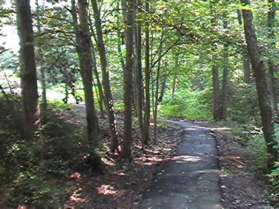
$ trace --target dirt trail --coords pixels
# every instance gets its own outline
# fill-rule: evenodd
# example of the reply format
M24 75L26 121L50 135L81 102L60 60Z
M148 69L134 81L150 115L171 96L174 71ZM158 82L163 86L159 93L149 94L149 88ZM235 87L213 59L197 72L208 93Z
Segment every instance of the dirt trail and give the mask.
M176 154L157 175L150 190L146 191L143 197L142 205L139 207L142 209L222 209L219 185L219 174L217 152L215 139L210 134L210 130L206 128L187 122L179 121L174 122L185 129L185 134L182 143L178 146Z

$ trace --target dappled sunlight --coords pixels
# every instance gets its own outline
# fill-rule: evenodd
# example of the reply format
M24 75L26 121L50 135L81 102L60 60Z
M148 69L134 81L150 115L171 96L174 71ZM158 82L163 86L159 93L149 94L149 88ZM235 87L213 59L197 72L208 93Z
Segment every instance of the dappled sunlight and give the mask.
M79 188L75 190L69 198L69 199L64 205L64 209L75 209L77 205L78 206L86 203L89 201L88 197L83 195L82 192L82 188Z
M217 128L213 128L210 130L215 131L231 131L232 129L228 127L219 127Z
M121 177L126 176L127 176L127 174L121 171L118 171L114 173L116 175Z
M227 156L220 157L226 160L233 161L233 163L235 163L239 165L240 166L246 165L245 164L242 160L240 156L229 155Z
M175 161L177 162L175 163L179 163L192 162L197 162L202 160L202 158L198 156L185 155L181 155L179 156L175 156L170 160Z
M96 188L97 189L97 193L98 195L102 195L109 198L117 198L122 196L126 193L125 192L124 190L118 190L112 185L106 184L104 184Z
M162 159L161 157L157 156L143 156L139 158L137 158L137 161L141 164L145 165L146 166L150 166L157 165L168 161L172 158L168 158Z
M219 174L221 171L218 169L205 169L201 170L198 170L192 173L192 175L203 174L217 174L215 173Z
M198 129L196 128L190 127L192 128L185 128L185 130L190 131L196 131Z

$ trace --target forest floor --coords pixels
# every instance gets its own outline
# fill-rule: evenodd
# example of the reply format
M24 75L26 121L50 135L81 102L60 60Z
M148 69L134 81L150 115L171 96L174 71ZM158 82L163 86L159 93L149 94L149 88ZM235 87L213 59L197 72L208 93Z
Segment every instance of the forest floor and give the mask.
M181 137L184 131L182 128L174 124L168 123L161 123L158 128L158 136L155 144L153 140L152 142L142 150L139 130L135 129L133 131L134 146L133 149L133 160L131 163L124 161L119 161L116 157L101 151L99 152L105 165L105 175L85 175L81 174L81 178L76 183L76 190L65 204L65 209L76 209L80 208L87 209L132 209L137 208L142 198L142 194L149 188L153 180L154 175L161 170L166 163L170 160L175 151L177 146L181 142ZM76 123L85 124L84 105L79 105L74 107L74 112ZM120 112L116 115L118 124L119 134L123 132L122 128L123 124L123 118ZM106 119L101 119L100 122L102 131L107 131L108 129ZM109 137L101 138L103 145L108 146L109 142ZM153 139L152 132L151 130L151 139ZM119 136L120 140L122 137L120 134Z

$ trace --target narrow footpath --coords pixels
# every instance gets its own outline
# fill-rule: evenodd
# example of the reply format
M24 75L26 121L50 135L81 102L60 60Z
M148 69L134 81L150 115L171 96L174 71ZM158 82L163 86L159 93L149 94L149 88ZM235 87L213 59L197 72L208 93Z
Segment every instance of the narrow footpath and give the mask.
M187 122L181 121L171 121L185 129L185 133L183 137L183 141L178 146L176 154L155 177L152 187L144 193L141 209L223 209L221 202L221 198L219 186L219 173L216 143L215 139L210 134L210 130L207 128Z

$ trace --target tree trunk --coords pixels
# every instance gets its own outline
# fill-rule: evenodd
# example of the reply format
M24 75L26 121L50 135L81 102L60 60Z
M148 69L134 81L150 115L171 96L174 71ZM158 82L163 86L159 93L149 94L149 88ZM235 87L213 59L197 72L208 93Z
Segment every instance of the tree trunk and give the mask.
M243 16L245 36L247 44L248 51L251 61L255 76L257 90L259 105L260 109L264 135L266 142L269 156L268 161L268 167L270 170L273 166L276 159L277 161L277 151L275 147L276 143L274 137L274 126L273 109L272 92L268 83L268 77L266 65L260 53L260 52L256 35L255 27L253 21L253 15L251 10L246 10L242 10ZM250 6L250 0L241 0L242 3L247 6Z
M104 118L104 109L103 104L104 98L103 89L100 79L99 73L97 69L96 56L96 52L94 47L92 43L92 50L93 62L94 60L93 65L93 74L95 75L96 81L98 83L96 83L98 91L99 101L98 101L99 103L101 115L102 118Z
M251 73L252 75L251 70L252 72L251 67L251 65L247 49L247 45L243 46L242 51L243 70L243 74L244 74L243 78L244 82L248 84L251 83ZM241 10L237 10L237 16L239 25L242 25L243 23L242 18L242 14Z
M172 99L174 99L176 86L177 78L177 70L179 63L179 54L177 53L175 54L175 58L174 73L172 83L171 91Z
M216 57L212 55L211 59L212 65L212 74L213 100L213 117L215 121L221 120L220 107L220 89L219 70L216 61ZM214 28L216 25L216 20L217 18L215 10L217 8L213 8L216 6L217 1L215 0L210 0L210 4L211 20L211 26ZM215 45L213 43L212 50L215 51L217 50Z
M93 153L97 143L98 133L98 120L95 107L93 91L93 79L92 70L93 64L90 35L89 28L87 6L88 8L87 0L78 0L79 25L77 25L76 11L75 4L75 0L72 0L72 9L77 45L77 51L79 59L80 69L83 85L86 110L87 130L87 135L89 144Z
M96 81L97 88L98 92L98 101L100 109L102 119L103 118L105 117L104 114L104 96L102 82L101 84L100 78L96 61L97 59L96 50L93 43L93 40L97 41L96 40L95 32L92 25L93 25L91 20L90 13L89 16L90 32L92 33L93 39L92 41L92 37L91 40L92 53L93 59L93 77L95 77ZM94 83L94 78L93 81Z
M218 121L219 120L221 119L220 114L220 104L219 100L220 96L220 86L219 75L219 71L215 63L214 63L212 67L212 73L213 91L213 114L214 120Z
M158 114L159 97L159 87L160 89L159 83L161 71L160 73L161 64L161 60L158 64L158 66L156 72L155 80L155 84L154 101L155 99L154 104L154 111L153 115L154 125L154 142L158 141L157 140L157 128L158 120L157 122L158 116L157 118Z
M109 74L108 65L104 40L102 32L102 27L100 15L100 11L97 4L97 0L91 0L93 10L94 14L95 23L97 38L97 48L99 52L101 66L102 74L102 82L104 90L105 100L105 104L108 114L108 118L110 126L110 130L112 139L111 146L110 148L112 153L118 152L118 139L116 127L116 122L113 105L113 101L110 82Z
M149 136L150 116L150 72L150 38L149 25L150 24L146 23L145 28L145 67L144 71L145 81L145 97L144 116L144 128L143 126L144 133L143 142L146 146L148 144L149 140ZM149 2L147 1L144 3L146 4L145 8L146 12L149 12Z
M45 69L42 65L42 53L40 44L38 44L38 48L37 53L38 51L38 58L40 66L40 73L41 79L40 77L42 93L41 109L41 113L43 117L41 118L44 120L45 113L47 112L47 95L46 90L47 92L46 81L46 74ZM40 7L39 2L40 1L36 0L36 13L37 27L37 31L40 36L41 32L41 20L40 18L42 14L40 11Z
M124 108L125 106L124 115L124 134L122 152L121 154L122 158L128 159L131 160L131 155L132 133L132 98L132 84L133 80L134 56L134 27L133 27L135 22L134 5L134 1L132 0L126 0L124 8L123 7L125 21L126 31L125 30L126 38L126 65L124 73Z
M158 101L160 103L164 102L163 101L163 100L165 93L167 85L167 75L165 74L163 75L162 76L161 87L159 96Z
M21 84L21 89L23 108L23 120L24 136L29 139L32 139L35 131L39 122L38 101L38 94L37 79L35 59L34 46L33 32L32 23L32 17L29 0L16 0L16 7L17 21L18 33L20 41L20 60L21 68L20 72Z
M161 35L159 47L158 52L159 61L157 67L155 77L155 91L153 96L154 98L154 109L153 113L154 127L153 134L154 132L154 141L156 144L157 138L157 118L158 114L159 96L159 91L160 85L159 87L160 82L161 72L161 61L163 57L160 55L162 55L162 51L164 39L164 34L162 31Z
M267 22L268 28L268 35L269 49L271 50L275 50L276 48L276 36L274 28L275 24L276 13L276 9L275 0L268 0L269 5L270 3L270 8L268 14L268 18ZM269 67L269 70L271 82L271 86L273 91L273 95L274 109L276 113L278 112L278 108L277 104L278 100L276 92L276 86L277 80L274 75L275 71L275 67L274 62L270 56L269 57L268 63Z
M243 50L243 55L242 53L243 61L243 66L244 78L243 78L245 83L249 84L250 82L251 84L251 80L252 72L250 59L247 51L247 46L245 46L245 48Z
M136 54L136 81L137 109L137 113L139 125L142 135L142 137L144 136L143 125L143 104L144 96L143 91L144 93L143 84L142 65L142 39L141 35L142 29L141 22L142 21L138 20L136 30L136 38L135 42ZM140 14L142 10L142 2L141 0L137 0L137 13Z
M226 120L227 116L227 99L228 99L227 95L228 91L229 75L229 46L227 42L224 44L223 55L223 66L224 64L223 71L222 90L220 100L220 116L222 120ZM224 17L224 30L226 30L228 29L228 25L226 17Z

